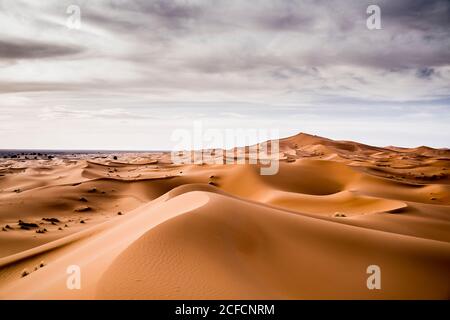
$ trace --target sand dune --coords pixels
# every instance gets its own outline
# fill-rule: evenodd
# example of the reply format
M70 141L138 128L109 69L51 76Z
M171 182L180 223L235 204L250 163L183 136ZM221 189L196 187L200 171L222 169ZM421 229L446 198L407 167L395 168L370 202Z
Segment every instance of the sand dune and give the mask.
M422 147L410 149L394 147L378 148L354 142L332 140L304 133L280 141L280 168L276 175L260 176L260 164L195 164L173 165L168 153L117 154L118 160L109 155L62 155L50 160L0 159L0 287L0 297L4 299L166 299L213 299L218 298L273 299L381 299L450 298L450 179L450 151ZM382 290L368 290L366 267L377 264L382 269ZM66 284L70 264L81 267L81 290L69 290ZM237 150L249 158L248 147ZM21 276L25 268L29 274Z

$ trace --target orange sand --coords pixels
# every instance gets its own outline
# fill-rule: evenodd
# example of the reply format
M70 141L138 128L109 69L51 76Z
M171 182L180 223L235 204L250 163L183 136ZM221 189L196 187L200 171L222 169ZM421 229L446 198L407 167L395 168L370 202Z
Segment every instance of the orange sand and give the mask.
M263 299L450 299L450 151L422 147L410 149L392 147L380 148L347 141L335 141L305 134L300 134L280 141L280 170L275 176L261 176L258 164L207 165L173 165L168 153L118 154L118 161L109 156L87 158L59 157L52 160L0 159L0 299ZM381 266L382 290L368 290L366 268L370 265ZM81 269L81 290L68 290L66 268L77 264ZM20 229L19 220L36 224L38 228ZM46 221L42 218L56 218L59 222ZM44 227L48 232L35 233ZM21 276L25 268L30 274Z

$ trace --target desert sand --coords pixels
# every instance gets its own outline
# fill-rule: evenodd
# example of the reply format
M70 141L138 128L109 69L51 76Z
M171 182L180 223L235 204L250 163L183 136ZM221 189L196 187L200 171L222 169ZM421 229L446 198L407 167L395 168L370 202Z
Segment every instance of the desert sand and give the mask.
M450 153L449 149L376 147L348 141L336 141L302 133L280 141L280 167L277 175L260 176L259 164L172 164L169 153L59 154L50 159L43 156L23 155L12 158L8 155L0 160L0 299L450 299ZM366 285L368 265L378 265L381 270L381 290L369 290ZM80 266L82 288L69 290L67 268L72 265Z

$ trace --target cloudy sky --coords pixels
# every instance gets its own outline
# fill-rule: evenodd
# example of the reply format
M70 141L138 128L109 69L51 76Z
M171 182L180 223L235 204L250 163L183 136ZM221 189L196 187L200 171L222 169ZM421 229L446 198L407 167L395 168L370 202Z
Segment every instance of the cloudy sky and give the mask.
M34 1L0 0L0 148L111 149L132 150L169 149L173 146L172 135L179 128L192 128L194 121L200 121L206 126L220 129L247 128L278 129L281 136L303 132L379 145L450 147L450 2L446 0L325 1L319 0L236 1L232 0L106 0ZM372 3L381 8L381 30L369 30L366 25L367 8ZM80 29L74 23L72 5L80 7L81 19Z

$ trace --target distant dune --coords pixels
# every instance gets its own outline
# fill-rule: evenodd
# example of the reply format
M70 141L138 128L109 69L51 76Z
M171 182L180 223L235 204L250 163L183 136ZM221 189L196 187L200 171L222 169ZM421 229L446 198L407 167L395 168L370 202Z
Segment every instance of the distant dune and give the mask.
M52 158L23 156L0 158L0 299L322 299L450 299L450 149L376 147L349 141L337 141L303 133L280 140L279 171L276 175L260 175L261 164L173 164L169 153L107 153L99 155L60 154ZM366 268L371 265L380 266L382 275L381 290L368 290ZM80 266L81 289L69 290L67 268L72 265ZM252 158L251 148L238 148L236 152L248 159Z

